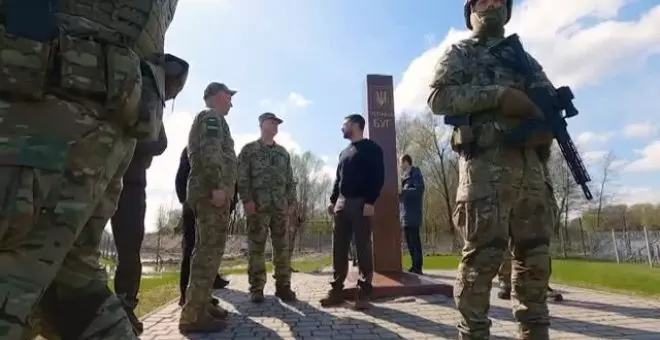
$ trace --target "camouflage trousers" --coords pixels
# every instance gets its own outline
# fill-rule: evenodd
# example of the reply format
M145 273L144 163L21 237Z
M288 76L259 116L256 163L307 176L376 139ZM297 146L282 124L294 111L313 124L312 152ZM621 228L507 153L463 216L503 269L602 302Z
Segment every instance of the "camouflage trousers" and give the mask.
M454 215L456 225L461 232L465 242L459 267L459 273L454 286L454 298L458 309L462 317L458 327L460 339L489 339L491 322L487 315L490 305L490 293L493 278L497 275L510 242L512 254L512 293L513 315L519 325L520 332L531 339L547 340L550 321L546 299L546 291L551 270L549 250L553 214L547 188L518 188L506 187L495 195L458 203Z
M46 101L26 103L0 101L0 144L2 164L0 168L0 289L2 304L0 314L0 339L21 339L31 336L31 316L37 308L50 329L67 339L137 339L119 300L108 288L106 270L100 266L99 244L105 226L115 210L122 187L121 180L130 160L136 141L125 136L117 126L97 120L101 113L79 104L50 97Z
M296 221L292 222L294 223L288 223L287 225L289 226L288 231L288 249L289 260L290 262L293 258L293 254L295 249L295 244L299 229L300 229L300 224L296 223ZM290 222L295 219L290 218L289 221Z
M189 283L186 292L186 302L181 311L180 323L187 324L196 322L198 318L208 318L209 301L212 294L213 286L225 249L229 225L229 215L228 206L219 208L212 205L210 200L199 200L193 204L196 225L195 236L195 244L191 258Z
M507 248L503 254L503 258L497 274L498 278L498 282L501 289L511 289L511 277L512 271L511 273L512 263L512 256L510 248Z
M291 261L289 253L289 241L287 237L287 217L285 209L273 208L261 208L259 211L247 217L249 258L248 267L248 279L250 286L250 291L255 292L262 291L266 283L265 248L269 230L272 245L273 257L274 275L276 283L276 287L286 287L290 286L291 274Z

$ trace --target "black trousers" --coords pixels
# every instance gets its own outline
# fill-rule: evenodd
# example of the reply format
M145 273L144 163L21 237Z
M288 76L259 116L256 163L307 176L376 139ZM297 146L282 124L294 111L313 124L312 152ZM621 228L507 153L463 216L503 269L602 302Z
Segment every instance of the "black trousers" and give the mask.
M139 289L142 270L140 251L145 232L145 226L144 221L146 209L146 197L145 186L140 184L134 184L129 182L124 184L118 203L117 209L111 220L112 233L116 244L118 261L114 281L115 293L124 299L126 303L135 308L138 301L137 296Z
M404 233L406 241L407 246L411 257L412 263L411 271L421 272L423 265L423 255L421 242L420 231L420 227L408 227L404 229Z
M348 258L352 239L355 243L356 253L360 277L358 281L358 285L365 293L370 294L372 290L372 281L374 268L373 263L373 248L372 239L371 218L363 216L363 211L364 203L362 199L356 199L352 198L346 199L340 197L336 205L334 218L333 237L333 280L331 284L334 290L341 290L347 277L349 265Z
M186 290L189 282L190 272L190 261L195 243L195 217L193 211L185 205L182 210L182 231L183 235L182 240L182 256L180 272L180 290L181 296L185 298ZM215 279L216 283L222 279L218 274Z

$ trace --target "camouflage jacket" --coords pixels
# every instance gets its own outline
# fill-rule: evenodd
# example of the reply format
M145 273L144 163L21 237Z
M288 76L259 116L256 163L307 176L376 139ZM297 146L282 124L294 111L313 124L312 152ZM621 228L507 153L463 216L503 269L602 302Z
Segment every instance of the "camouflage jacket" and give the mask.
M260 139L246 144L239 153L238 160L238 192L242 202L254 202L258 207L273 207L282 209L294 204L296 200L296 191L290 156L286 149L278 144L266 145Z
M237 167L237 160L234 147L234 142L231 135L229 127L224 116L211 109L206 109L198 114L192 124L189 135L187 148L190 165L190 172L188 177L187 194L187 202L191 204L200 199L211 199L213 190L220 189L224 190L229 199L233 196L235 186Z
M536 66L537 72L534 78L539 81L529 85L523 76L502 65L501 61L489 52L488 48L500 42L504 38L495 38L485 39L469 38L450 46L438 61L431 87L432 92L427 102L433 113L439 115L472 115L472 127L478 148L485 151L467 159L462 155L460 165L460 185L457 200L483 195L493 188L488 185L495 182L515 184L522 183L522 174L523 162L515 155L520 155L520 150L502 150L503 133L512 125L518 124L498 117L499 100L505 88L510 87L524 91L528 87L543 86L554 92L553 87L538 62L532 57L528 55L532 64ZM536 157L535 162L525 165L525 181L533 186L546 186L542 183L547 181L542 164Z

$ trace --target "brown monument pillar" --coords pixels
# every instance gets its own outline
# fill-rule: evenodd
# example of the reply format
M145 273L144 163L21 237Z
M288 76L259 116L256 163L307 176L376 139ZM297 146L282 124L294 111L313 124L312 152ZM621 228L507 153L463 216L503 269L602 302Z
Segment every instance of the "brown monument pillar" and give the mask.
M375 271L373 281L374 289L372 298L412 295L424 295L441 293L447 295L452 295L452 287L420 275L404 272L402 266L402 231L399 218L398 185L399 180L396 141L393 77L388 75L367 75L366 84L367 137L379 144L383 151L385 172L385 182L380 196L375 205L375 215L372 222L373 227L374 263ZM357 280L357 273L353 271L347 280L345 292L348 298L355 296L355 287Z

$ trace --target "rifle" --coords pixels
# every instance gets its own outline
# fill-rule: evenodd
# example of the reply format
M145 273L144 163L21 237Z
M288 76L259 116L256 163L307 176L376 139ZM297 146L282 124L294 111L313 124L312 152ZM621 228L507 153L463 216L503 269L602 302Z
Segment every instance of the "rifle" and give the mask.
M523 145L531 135L544 131L552 132L576 183L580 185L587 200L594 199L587 184L592 180L568 132L566 119L578 115L578 111L573 104L574 95L568 86L563 86L555 89L555 96L546 88L542 87L528 88L525 91L528 96L544 114L544 121L530 119L525 121L515 129L507 133L506 140L515 145ZM512 34L499 43L489 48L489 52L498 58L505 66L526 77L529 84L536 81L535 74L537 70L531 63L521 43L517 34ZM469 116L444 116L444 123L456 127L463 126L470 123L470 118Z

